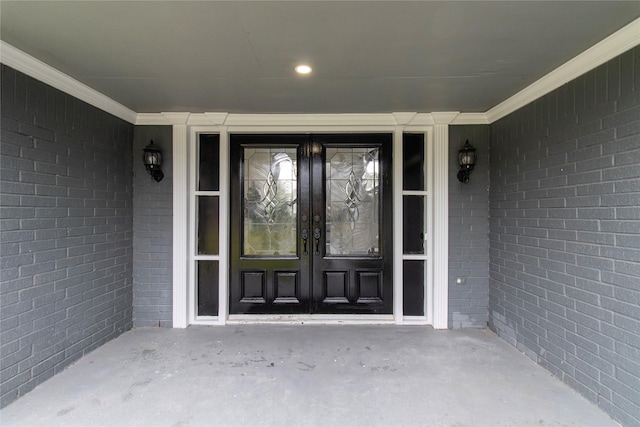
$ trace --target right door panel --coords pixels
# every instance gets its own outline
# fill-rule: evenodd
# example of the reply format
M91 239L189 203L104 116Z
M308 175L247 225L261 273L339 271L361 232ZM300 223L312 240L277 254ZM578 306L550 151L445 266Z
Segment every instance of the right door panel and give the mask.
M312 211L313 251L312 299L313 313L330 313L391 314L393 306L392 255L391 134L349 134L345 135L314 135L311 160Z

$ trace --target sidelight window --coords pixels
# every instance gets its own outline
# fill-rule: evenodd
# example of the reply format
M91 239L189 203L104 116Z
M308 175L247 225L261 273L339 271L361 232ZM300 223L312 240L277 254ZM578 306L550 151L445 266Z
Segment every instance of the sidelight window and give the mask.
M196 173L196 200L195 204L196 214L196 242L195 277L197 282L196 291L197 308L196 310L197 316L218 316L219 257L220 249L219 245L220 235L219 229L220 207L220 193L219 178L220 162L219 158L220 146L219 134L200 134L196 147L197 163L198 167Z
M408 316L425 316L425 288L427 273L428 254L426 242L428 238L427 228L428 220L427 216L429 197L427 181L428 176L425 172L425 158L426 148L424 134L416 134L404 133L403 138L403 293L403 315Z

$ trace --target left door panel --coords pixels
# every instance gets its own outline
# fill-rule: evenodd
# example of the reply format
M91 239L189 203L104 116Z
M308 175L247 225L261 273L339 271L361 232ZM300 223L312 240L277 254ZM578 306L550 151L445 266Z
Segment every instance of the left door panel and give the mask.
M230 314L296 314L309 312L309 259L304 248L308 243L308 231L303 228L300 213L308 211L309 201L308 174L309 155L307 148L308 137L304 135L246 135L237 134L231 135L230 146L231 205L230 226L231 247L230 260Z

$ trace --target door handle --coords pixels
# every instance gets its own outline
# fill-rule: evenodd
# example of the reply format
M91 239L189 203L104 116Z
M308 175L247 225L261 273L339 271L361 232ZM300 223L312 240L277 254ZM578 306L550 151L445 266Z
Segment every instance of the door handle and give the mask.
M305 256L308 255L307 245L308 235L308 231L306 228L302 230L303 248L303 253Z
M315 254L318 255L320 254L319 248L319 244L321 235L321 231L320 228L316 228L314 229L315 249Z

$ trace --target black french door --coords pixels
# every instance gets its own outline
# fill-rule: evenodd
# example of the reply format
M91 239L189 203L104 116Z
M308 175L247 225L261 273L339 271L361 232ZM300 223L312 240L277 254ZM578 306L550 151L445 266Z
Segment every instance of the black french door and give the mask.
M230 314L299 314L392 313L392 247L391 134L350 134L272 135L232 134L230 156L231 166Z

